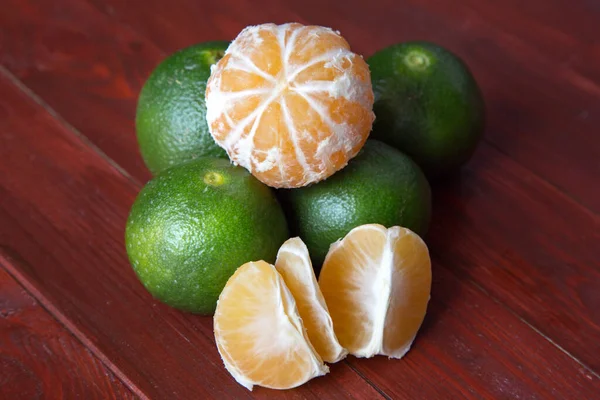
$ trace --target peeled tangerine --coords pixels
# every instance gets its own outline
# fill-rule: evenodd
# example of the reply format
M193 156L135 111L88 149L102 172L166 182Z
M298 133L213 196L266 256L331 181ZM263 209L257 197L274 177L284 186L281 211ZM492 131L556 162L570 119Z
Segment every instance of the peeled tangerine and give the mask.
M300 316L293 296L274 266L262 261L243 264L228 281L219 298L214 319L215 339L225 366L238 383L252 390L253 384L276 389L286 389L298 386L317 376L326 374L329 370L311 344Z
M317 282L307 248L300 238L291 238L282 245L278 253L275 265L295 299L299 314L306 328L308 336L315 349L324 361L330 363L338 362L346 356L347 352L339 343L335 335L332 320L323 296Z
M319 279L319 283L333 321L334 330L341 345L354 355L360 357L369 357L378 354L400 359L409 349L423 321L430 296L431 282L431 265L427 247L419 236L406 228L394 227L387 229L381 225L371 224L358 227L349 232L344 239L333 244L324 262Z
M362 57L352 52L347 42L336 32L328 28L291 23L282 25L266 24L245 28L231 44L223 57L213 68L206 89L207 120L211 134L217 143L225 149L233 162L242 166L267 185L280 188L296 188L325 179L344 167L350 159L356 155L368 137L374 118L372 110L374 99L368 66Z

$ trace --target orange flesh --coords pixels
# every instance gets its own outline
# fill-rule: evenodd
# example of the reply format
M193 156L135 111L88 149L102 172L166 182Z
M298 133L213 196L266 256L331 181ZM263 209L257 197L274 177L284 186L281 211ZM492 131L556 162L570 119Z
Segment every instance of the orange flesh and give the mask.
M420 238L415 235L404 235L392 244L394 253L401 254L400 260L395 263L392 273L392 281L397 282L392 287L389 304L385 320L386 324L383 337L383 350L385 354L402 353L407 351L423 321L430 295L431 279L431 271L429 255Z
M243 264L228 282L219 299L214 319L215 337L219 351L227 368L237 381L250 389L253 384L279 389L295 387L324 372L321 368L322 362L311 346L307 339L292 296L273 266L263 261Z
M332 363L341 360L347 353L340 345L337 340L325 301L317 283L306 246L299 238L292 238L285 242L277 255L276 268L281 275L296 301L299 313L307 330L308 337L317 352L324 361Z
M330 253L327 258L321 272L319 282L329 308L334 324L336 334L342 346L348 349L350 353L356 353L368 344L375 333L372 309L378 304L378 294L371 283L376 279L377 271L376 265L379 265L385 244L386 236L380 232L372 230L357 231L345 241L343 249Z
M333 320L335 332L341 345L357 356L369 357L378 353L399 358L403 356L409 348L424 318L431 288L431 266L427 247L417 235L404 228L395 227L387 229L380 225L366 225L354 229L340 242L334 245L327 256L319 279L319 283Z

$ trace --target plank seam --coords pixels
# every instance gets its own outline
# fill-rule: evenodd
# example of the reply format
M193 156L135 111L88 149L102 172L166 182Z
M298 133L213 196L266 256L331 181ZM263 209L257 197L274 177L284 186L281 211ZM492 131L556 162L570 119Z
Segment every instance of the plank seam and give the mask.
M89 351L127 387L133 394L142 399L147 400L151 399L136 385L90 340L86 336L86 335L73 324L69 320L46 296L31 283L27 279L17 266L20 262L8 254L10 252L4 247L0 247L0 266L30 295L36 300L43 309L47 312L77 340Z
M467 280L473 284L474 288L482 293L494 302L510 313L511 315L524 324L537 334L570 358L583 368L583 369L591 374L598 379L600 379L600 374L580 360L531 323L506 304L494 296L487 290L474 280L467 278ZM458 279L463 282L465 281L464 277L454 271L450 268L446 267L442 257L436 252L430 249L431 253L436 256L436 259L442 262L437 263L443 268L448 271Z
M67 121L57 112L46 103L39 95L34 92L22 82L10 71L4 66L0 64L0 72L7 77L10 82L16 86L49 114L68 131L80 140L82 144L89 148L118 172L138 187L142 187L142 184L105 153L81 132Z
M351 369L364 380L376 390L384 399L389 400L393 400L391 399L393 398L388 395L381 389L377 386L361 372L357 369L346 359L345 358L344 363Z
M599 213L587 206L555 184L540 175L525 165L502 149L491 140L484 136L483 141L488 147L509 159L520 167L528 171L543 184L548 186L561 195L568 201L573 203L584 211L590 214L594 218L600 218L600 213Z

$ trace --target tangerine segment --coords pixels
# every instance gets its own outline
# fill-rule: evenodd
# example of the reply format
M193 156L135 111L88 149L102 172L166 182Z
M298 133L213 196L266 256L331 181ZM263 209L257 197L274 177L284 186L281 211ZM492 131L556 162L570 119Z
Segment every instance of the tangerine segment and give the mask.
M420 237L407 229L403 228L390 233L391 239L390 243L392 254L396 255L393 264L391 293L385 320L385 325L383 337L383 349L382 353L395 358L401 358L409 349L424 319L430 296L430 291L432 278L431 273L431 264L428 249Z
M380 354L395 358L401 358L409 349L424 319L431 289L431 265L427 247L420 237L408 229L399 227L386 228L375 223L358 227L349 232L344 239L333 244L326 258L318 281L324 297L327 303L340 344L352 354L359 357L369 357Z
M347 352L339 343L335 335L331 318L326 304L316 279L307 247L300 238L291 238L282 245L278 253L275 267L281 275L296 301L299 313L306 328L308 336L315 349L324 361L331 363L338 362L346 356Z
M350 159L356 155L368 137L374 118L372 110L374 100L369 69L365 61L350 50L348 43L336 32L324 27L295 24L266 24L245 28L230 45L225 55L213 68L206 89L207 120L212 135L216 142L226 150L231 160L247 169L260 180L270 186L289 188L300 187L325 179L345 166Z
M247 263L241 266L228 281L219 298L214 318L214 330L217 347L227 369L238 383L252 390L253 384L276 389L286 389L296 387L317 376L324 375L328 370L308 339L293 297L280 275L273 266L263 261Z

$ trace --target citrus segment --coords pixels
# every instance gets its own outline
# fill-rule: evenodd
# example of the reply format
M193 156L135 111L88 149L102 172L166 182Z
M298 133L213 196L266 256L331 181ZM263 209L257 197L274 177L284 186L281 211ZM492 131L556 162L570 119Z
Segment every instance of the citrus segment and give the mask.
M409 349L425 316L431 285L431 265L427 248L420 237L406 228L394 227L387 229L381 225L371 224L355 228L342 240L333 244L325 260L319 279L319 283L333 321L335 332L341 345L348 349L351 354L360 357L369 357L380 354L395 358L401 358Z
M229 280L219 298L214 318L214 330L217 347L227 369L238 383L252 390L253 384L276 389L286 389L296 387L317 376L323 375L329 371L312 346L307 336L292 295L274 266L262 261L243 264Z
M339 343L335 335L331 318L326 304L317 282L306 245L298 238L291 238L284 243L278 253L275 267L281 275L296 301L299 314L306 328L309 339L317 352L324 361L331 363L339 361L346 356L347 352Z
M347 42L337 33L328 28L317 26L305 26L295 23L281 25L267 24L245 28L231 44L223 58L214 66L206 89L207 121L212 135L217 143L226 150L231 160L247 169L261 181L273 187L299 187L325 179L345 166L363 145L370 131L374 118L372 108L374 100L368 66L362 58L351 51Z

